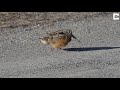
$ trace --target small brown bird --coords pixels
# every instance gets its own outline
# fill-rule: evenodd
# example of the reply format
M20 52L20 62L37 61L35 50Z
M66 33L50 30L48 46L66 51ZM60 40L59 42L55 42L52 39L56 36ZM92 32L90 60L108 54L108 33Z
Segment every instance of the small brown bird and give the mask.
M53 32L49 33L48 32L46 37L39 38L43 44L46 44L52 46L53 48L57 48L61 49L61 48L66 46L71 40L72 37L78 41L79 43L80 41L73 35L71 30L63 30L65 31L61 30L60 30Z

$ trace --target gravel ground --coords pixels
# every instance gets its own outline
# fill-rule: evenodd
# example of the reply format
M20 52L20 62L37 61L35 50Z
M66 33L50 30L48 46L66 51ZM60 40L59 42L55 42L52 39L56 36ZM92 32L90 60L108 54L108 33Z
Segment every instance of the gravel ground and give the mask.
M88 14L88 12L84 13L79 16L78 14L77 18L73 19L69 17L69 19L59 20L58 18L55 22L44 24L39 24L36 26L23 26L13 27L15 28L8 27L0 28L0 78L119 78L120 76L120 21L114 21L112 18L112 13L93 13ZM46 32L50 32L55 31L62 29L70 29L72 30L74 35L81 41L81 45L80 43L73 39L72 40L67 46L62 49L64 50L53 49L52 48L52 51L50 46L44 45L40 42L38 38L43 36L46 35ZM76 14L72 12L72 16Z

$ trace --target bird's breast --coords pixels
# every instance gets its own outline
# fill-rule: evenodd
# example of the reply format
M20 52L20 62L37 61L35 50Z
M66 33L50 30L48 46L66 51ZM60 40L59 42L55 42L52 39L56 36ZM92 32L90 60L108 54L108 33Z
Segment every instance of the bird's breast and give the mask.
M71 37L65 37L67 36L64 37L58 38L51 41L50 44L53 48L60 48L65 46L71 41Z

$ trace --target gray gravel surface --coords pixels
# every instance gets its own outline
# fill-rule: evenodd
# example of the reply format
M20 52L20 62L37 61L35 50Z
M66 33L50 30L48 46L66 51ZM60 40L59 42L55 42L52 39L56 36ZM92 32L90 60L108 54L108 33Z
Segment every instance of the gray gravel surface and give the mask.
M93 17L83 17L79 19L75 20L62 20L48 24L38 25L34 27L22 27L22 26L14 28L1 28L0 31L0 78L119 78L120 76L120 21L114 21L112 18L112 13L109 13L105 14L100 14ZM40 42L38 38L46 35L46 32L50 32L55 31L61 29L70 29L72 30L74 35L81 41L81 45L80 43L73 39L72 40L67 46L63 48L63 50L56 49L52 49L50 46L44 45Z

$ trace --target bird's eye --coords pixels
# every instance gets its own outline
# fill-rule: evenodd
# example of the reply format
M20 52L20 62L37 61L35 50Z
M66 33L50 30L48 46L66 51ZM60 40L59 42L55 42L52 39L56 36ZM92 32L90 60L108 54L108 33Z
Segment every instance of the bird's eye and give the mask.
M73 32L70 30L67 32L70 34Z

